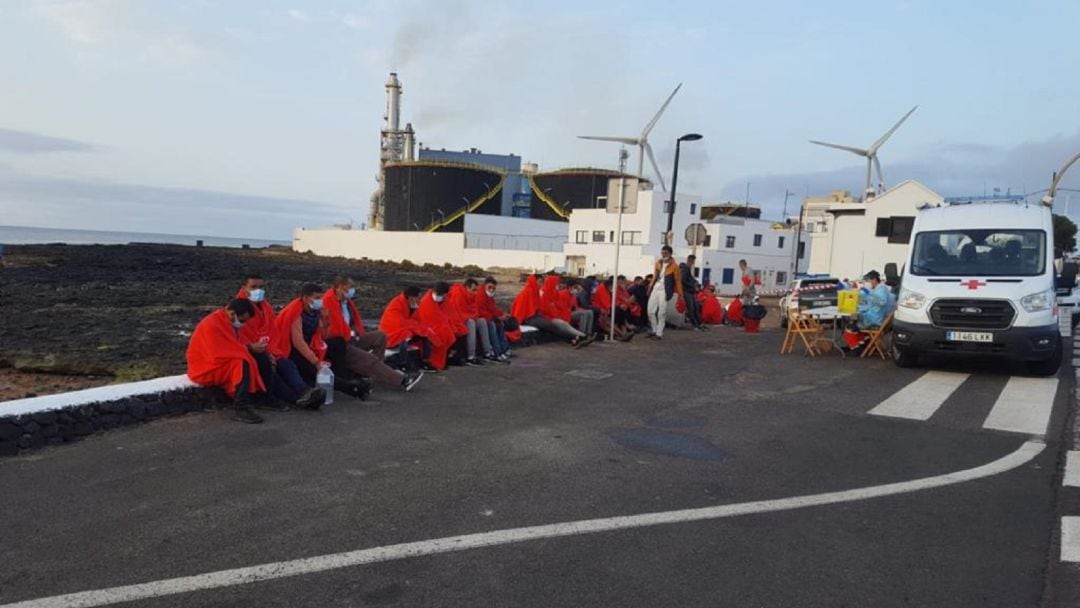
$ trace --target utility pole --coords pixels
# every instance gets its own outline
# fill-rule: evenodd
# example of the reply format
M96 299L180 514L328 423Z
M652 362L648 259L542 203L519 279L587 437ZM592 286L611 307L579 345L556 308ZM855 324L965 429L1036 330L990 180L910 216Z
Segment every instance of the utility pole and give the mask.
M783 211L782 215L785 220L787 219L787 203L790 195L794 194L785 188L785 195L783 207Z
M624 207L625 175L626 162L629 154L625 148L620 148L619 157L619 171L620 175L619 182L617 227L615 238L614 270L612 275L611 298L611 312L609 341L614 341L615 318L616 314L619 267L619 258L622 236L622 222Z

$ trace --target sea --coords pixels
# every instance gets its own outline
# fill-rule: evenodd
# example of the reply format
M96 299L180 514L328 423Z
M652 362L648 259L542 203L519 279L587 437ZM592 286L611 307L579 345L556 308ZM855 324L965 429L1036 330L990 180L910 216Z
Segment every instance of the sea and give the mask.
M172 244L195 246L200 239L205 246L218 247L234 247L239 248L245 245L254 248L261 248L273 245L291 245L291 241L250 238L230 238L210 236L183 235L152 233L102 231L10 226L0 225L0 245L50 244L59 243L73 245L89 245L93 244L106 245L138 243Z

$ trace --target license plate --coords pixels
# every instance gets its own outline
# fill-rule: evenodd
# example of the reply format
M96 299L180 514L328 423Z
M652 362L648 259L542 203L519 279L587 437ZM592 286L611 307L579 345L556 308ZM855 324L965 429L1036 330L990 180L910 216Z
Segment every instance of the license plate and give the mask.
M946 333L946 339L949 341L966 342L989 343L993 342L993 333L987 332L976 332L950 331Z
M809 303L812 308L822 307L826 307L830 305L830 302L827 300L814 300Z

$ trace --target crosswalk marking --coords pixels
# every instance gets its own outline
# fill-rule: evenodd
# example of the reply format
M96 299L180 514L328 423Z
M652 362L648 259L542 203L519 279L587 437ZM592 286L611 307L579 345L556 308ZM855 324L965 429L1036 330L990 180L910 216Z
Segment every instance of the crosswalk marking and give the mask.
M1071 487L1080 487L1080 451L1069 451L1066 455L1066 462L1063 480L1063 485Z
M1045 434L1052 410L1058 383L1058 378L1038 378L1012 377L1008 382L1000 394L982 428L1030 434L1041 436Z
M968 378L969 374L934 371L929 371L872 409L869 413L874 415L921 420L929 419L949 397Z
M1061 521L1061 561L1072 562L1080 562L1080 517L1076 516L1064 516Z

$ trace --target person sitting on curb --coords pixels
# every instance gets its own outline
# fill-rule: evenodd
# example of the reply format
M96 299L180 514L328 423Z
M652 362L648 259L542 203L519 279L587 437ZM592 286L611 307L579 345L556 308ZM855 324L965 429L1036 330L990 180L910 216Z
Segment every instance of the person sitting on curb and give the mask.
M545 286L553 296L543 300L536 275L530 275L526 281L525 286L515 299L510 313L521 324L531 325L544 332L566 340L575 348L580 348L589 344L592 340L570 325L568 320L563 319L557 296L559 277L550 275L545 281Z
M245 344L240 339L239 332L243 324L255 316L255 307L249 300L233 299L226 306L211 313L201 320L192 334L186 353L187 375L197 385L222 389L233 401L232 420L248 423L260 423L264 420L253 410L254 397L266 398L266 388L258 372L257 364Z
M483 286L476 291L476 297L478 312L486 321L493 350L497 358L504 363L510 363L511 355L510 344L506 334L506 324L507 316L506 312L497 306L494 298L498 282L493 276L485 278Z
M431 354L428 361L436 370L441 371L446 368L451 350L457 340L460 328L455 327L457 319L449 317L446 310L442 306L449 292L449 284L440 281L421 298L417 312L417 317L419 321L432 330L428 338L431 343Z
M434 330L420 320L418 313L422 291L416 286L408 286L387 304L380 319L379 329L386 334L388 349L399 349L399 358L403 366L410 366L409 352L410 346L419 349L420 366L424 371L435 373L439 371L431 362L433 347Z
M265 281L260 275L249 275L236 297L252 301L256 314L241 327L239 334L241 341L246 344L257 364L260 376L269 393L282 403L295 405L305 409L318 409L326 399L325 391L304 380L294 362L288 358L288 351L275 350L277 335L276 315L266 296Z
M478 338L484 361L495 363L505 363L497 358L495 354L487 321L480 313L478 302L478 281L472 278L468 278L461 284L456 284L451 287L445 305L453 306L461 317L466 326L467 332L466 340L467 364L477 366L482 364L478 350Z

